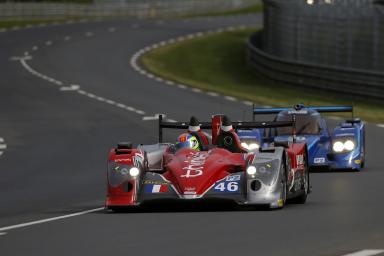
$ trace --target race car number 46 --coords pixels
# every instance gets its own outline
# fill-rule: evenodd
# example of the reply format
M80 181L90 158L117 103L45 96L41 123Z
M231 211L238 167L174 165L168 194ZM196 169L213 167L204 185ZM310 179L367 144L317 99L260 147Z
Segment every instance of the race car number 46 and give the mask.
M214 187L215 191L226 192L234 192L238 191L239 187L239 186L238 182L220 182Z

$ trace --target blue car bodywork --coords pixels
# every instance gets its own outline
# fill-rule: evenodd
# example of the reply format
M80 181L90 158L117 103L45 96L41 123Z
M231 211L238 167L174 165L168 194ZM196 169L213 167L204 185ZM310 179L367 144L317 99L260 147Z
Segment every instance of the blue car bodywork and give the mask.
M249 144L249 140L253 136L255 142L261 147L267 146L271 143L296 140L297 142L304 141L308 144L308 164L312 170L334 170L347 169L360 170L364 167L365 161L365 123L359 119L346 120L337 126L331 132L325 120L319 113L334 112L353 112L353 107L349 106L321 107L308 107L300 104L290 108L254 108L253 113L257 115L275 114L275 121L295 120L296 124L294 132L279 128L273 129L262 129L247 131L243 130L238 132L241 141L244 141Z

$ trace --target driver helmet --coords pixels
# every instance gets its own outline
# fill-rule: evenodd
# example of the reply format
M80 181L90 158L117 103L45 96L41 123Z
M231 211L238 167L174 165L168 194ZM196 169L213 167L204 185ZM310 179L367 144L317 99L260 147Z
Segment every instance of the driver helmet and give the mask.
M198 151L200 150L199 143L196 137L188 133L183 133L185 134L181 134L177 139L176 146L177 149L186 148L188 148L193 149Z

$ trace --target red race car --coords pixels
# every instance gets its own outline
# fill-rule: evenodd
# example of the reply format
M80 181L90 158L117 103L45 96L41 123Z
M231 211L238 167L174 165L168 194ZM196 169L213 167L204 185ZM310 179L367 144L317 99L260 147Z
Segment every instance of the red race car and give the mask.
M119 210L123 207L135 207L154 200L186 200L195 201L208 199L231 200L240 205L266 205L272 208L282 208L288 199L300 203L305 203L309 190L309 176L307 160L307 147L305 143L288 142L281 142L272 146L250 150L242 147L236 131L249 129L293 126L295 121L277 122L230 122L227 117L220 115L214 115L211 122L199 123L196 118L191 118L191 122L171 123L162 121L162 117L159 118L159 143L151 145L140 145L134 149L130 143L119 143L117 147L110 150L108 161L108 193L106 201L106 209ZM177 143L162 143L162 132L164 128L179 129L184 129L185 133L179 136ZM201 129L211 129L211 143L209 143L208 135Z

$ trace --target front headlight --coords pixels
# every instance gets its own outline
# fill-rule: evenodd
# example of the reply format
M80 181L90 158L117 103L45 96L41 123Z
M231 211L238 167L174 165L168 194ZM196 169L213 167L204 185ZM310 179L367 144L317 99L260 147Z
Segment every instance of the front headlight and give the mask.
M352 151L355 147L355 145L353 141L351 140L347 140L344 144L344 146L345 150Z
M124 165L116 163L110 163L108 167L108 176L109 184L114 187L115 187L121 184L126 181L130 180L135 179L139 176L140 172L140 169L134 166Z
M136 167L132 167L129 171L129 174L133 177L135 177L139 175L140 174L140 170Z
M337 153L340 153L346 151L351 151L355 149L355 144L353 140L347 139L349 140L343 141L335 141L333 144L333 151Z
M252 150L257 149L260 147L259 144L255 143L249 143L243 142L242 141L241 146L248 150Z
M258 162L254 162L253 165L249 166L246 170L247 174L252 177L249 178L261 180L260 181L264 184L270 186L275 183L279 175L278 176L280 169L279 161L278 159L270 160L271 159L265 160L266 161L260 159Z
M256 171L256 167L254 166L249 166L246 171L248 175L255 175L257 170Z
M338 142L334 142L333 146L333 150L336 152L342 152L344 149L344 143L340 141L336 141Z

